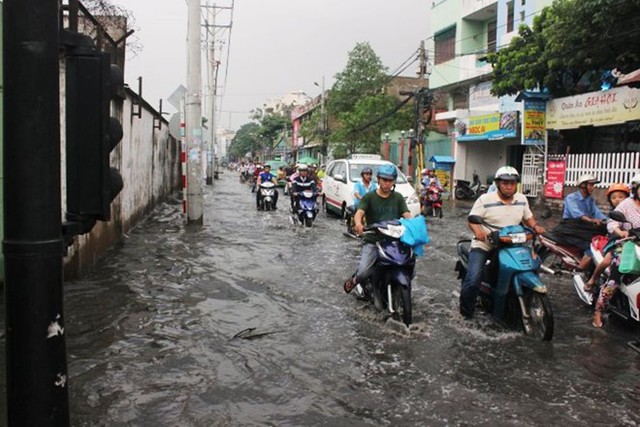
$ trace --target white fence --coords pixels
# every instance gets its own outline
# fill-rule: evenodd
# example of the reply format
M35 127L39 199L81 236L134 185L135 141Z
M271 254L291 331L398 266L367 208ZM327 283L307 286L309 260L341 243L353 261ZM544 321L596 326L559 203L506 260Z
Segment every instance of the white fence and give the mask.
M626 153L601 153L579 154L571 154L567 156L565 179L565 185L577 185L577 180L582 174L589 173L593 174L602 181L595 186L600 187L607 187L613 183L624 183L628 184L633 176L640 171L640 152L630 152Z

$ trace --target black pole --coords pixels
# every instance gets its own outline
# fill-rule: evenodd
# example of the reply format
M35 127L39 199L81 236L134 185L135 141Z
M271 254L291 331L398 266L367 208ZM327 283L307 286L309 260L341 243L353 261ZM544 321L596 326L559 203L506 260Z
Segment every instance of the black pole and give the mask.
M69 425L68 380L64 332L61 212L60 161L59 60L59 0L4 0L3 34L4 38L4 224L5 238L3 246L5 258L7 410L9 426L65 426Z

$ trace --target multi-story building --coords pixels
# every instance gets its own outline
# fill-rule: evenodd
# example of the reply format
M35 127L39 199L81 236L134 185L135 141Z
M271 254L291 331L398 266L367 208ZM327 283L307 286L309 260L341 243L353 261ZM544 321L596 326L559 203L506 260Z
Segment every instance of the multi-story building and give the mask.
M491 66L486 60L486 54L507 45L518 32L518 27L522 24L531 25L534 17L546 6L550 6L553 0L434 0L430 15L430 27L433 31L430 60L432 67L429 80L436 99L436 121L446 121L448 132L447 138L451 153L455 159L454 179L470 179L475 172L483 182L489 181L498 167L508 164L526 171L525 175L536 181L528 190L535 194L540 184L538 166L542 161L541 150L537 144L527 145L521 131L522 103L516 102L514 97L497 98L491 95ZM427 148L429 152L429 145L437 142L427 138ZM523 176L525 186L527 177Z

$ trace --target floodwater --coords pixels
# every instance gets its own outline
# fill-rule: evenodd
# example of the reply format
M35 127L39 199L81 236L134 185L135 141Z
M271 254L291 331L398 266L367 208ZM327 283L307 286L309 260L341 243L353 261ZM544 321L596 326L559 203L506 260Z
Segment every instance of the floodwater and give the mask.
M640 355L626 343L640 340L639 328L610 319L601 331L590 326L590 312L580 304L568 279L554 278L550 285L556 328L553 342L540 342L494 324L487 315L467 323L457 315L457 281L454 272L456 240L469 236L465 223L468 206L445 205L444 218L428 220L432 242L419 262L413 288L414 326L409 333L402 325L385 321L371 306L342 291L342 282L354 271L360 251L356 241L342 235L342 222L321 212L312 229L298 228L289 221L286 198L281 195L277 212L256 212L254 196L233 172L226 172L205 191L205 224L201 227L183 226L178 200L162 205L82 280L65 284L65 302L72 424L76 426L237 426L256 425L291 426L314 425L345 426L372 425L498 425L521 426L546 425L640 425Z

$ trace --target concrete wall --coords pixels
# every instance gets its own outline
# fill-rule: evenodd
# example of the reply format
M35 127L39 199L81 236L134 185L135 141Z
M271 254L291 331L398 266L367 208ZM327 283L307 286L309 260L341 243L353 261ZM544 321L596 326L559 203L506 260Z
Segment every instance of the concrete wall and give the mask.
M4 117L3 112L3 55L0 54L0 207L4 207L4 203L3 190L4 186L3 167L3 130ZM1 36L3 33L3 2L0 0L0 52L3 52L3 37ZM4 281L4 260L3 251L0 251L0 279ZM4 237L4 226L3 213L0 209L0 241L3 241Z
M121 115L124 136L122 141L111 154L111 164L120 170L124 181L124 188L112 204L112 220L107 223L99 221L90 234L77 237L65 260L65 276L69 278L80 275L93 265L104 252L122 239L123 234L127 233L159 203L180 188L181 167L179 142L169 135L168 122L163 119L161 129L154 128L154 119L157 127L159 113L145 102L141 101L142 114L140 118L130 115L133 108L136 112L139 107L132 104L137 95L127 89L126 98L121 108L116 109L114 116Z

